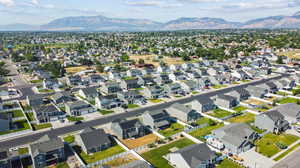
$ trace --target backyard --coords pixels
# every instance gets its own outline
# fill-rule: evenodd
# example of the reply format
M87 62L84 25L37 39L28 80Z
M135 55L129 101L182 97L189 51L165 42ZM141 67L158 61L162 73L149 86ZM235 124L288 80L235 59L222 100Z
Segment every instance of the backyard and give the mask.
M204 137L205 136L211 133L211 131L212 131L221 127L225 125L223 123L219 123L213 122L215 123L211 123L209 126L198 129L189 133L192 136L202 141L206 141Z
M80 146L75 146L73 147L77 154L79 154L79 155L85 163L90 164L88 163L93 163L100 160L107 158L120 153L125 152L125 151L121 146L117 145L114 146L109 148L105 150L101 151L91 154L87 154L83 151L82 151Z
M63 137L63 140L68 143L73 143L75 140L75 136L73 135L70 135Z
M228 122L235 123L253 123L255 119L255 115L251 113L244 113L244 114L236 116L237 117L233 117L227 120Z
M180 125L182 124L176 123L172 123L169 128L168 128L161 130L158 131L160 134L166 137L169 137L175 134L183 131L184 130L184 126Z
M17 121L14 121L13 124L14 125L18 128L10 130L7 131L4 131L0 132L0 136L1 135L12 133L26 130L30 129L30 127L27 121L25 120L21 120Z
M177 148L179 149L191 145L195 143L185 138L182 139L178 140L169 144L165 145L142 154L142 157L146 159L148 161L154 166L160 168L171 168L173 167L169 165L167 160L164 159L163 156L169 153L171 148Z
M220 164L216 165L216 168L243 168L243 167L234 162L233 161L226 158L226 159L223 160Z
M130 149L131 149L142 146L153 143L158 140L160 139L155 135L153 134L148 134L148 135L135 139L129 139L123 140L123 143Z
M238 107L233 107L235 108L231 109L237 112L241 112L245 110L247 110L247 108L243 106L236 106Z
M234 113L231 113L231 112L220 109L216 109L211 112L208 112L208 115L218 118L223 118L228 116Z
M283 98L279 100L278 101L279 104L295 103L296 103L300 102L300 100L298 99L287 97L285 98Z
M299 139L297 136L289 134L283 134L277 135L269 133L265 135L259 140L255 143L256 145L256 151L261 154L267 157L271 157L277 153L281 151L281 150L278 146L278 144L281 144L287 146L291 145L293 143Z

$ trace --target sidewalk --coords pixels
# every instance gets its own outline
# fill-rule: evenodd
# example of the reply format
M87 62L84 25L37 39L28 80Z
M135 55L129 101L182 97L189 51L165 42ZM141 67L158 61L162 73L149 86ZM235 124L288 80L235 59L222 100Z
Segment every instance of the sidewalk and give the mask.
M298 145L296 144L300 143L300 138L299 140L288 146L288 148L283 150L279 152L270 158L272 159L273 159L273 160L277 157L291 148L295 145ZM279 161L284 159L285 158L290 154L294 152L292 150L291 152L279 160Z

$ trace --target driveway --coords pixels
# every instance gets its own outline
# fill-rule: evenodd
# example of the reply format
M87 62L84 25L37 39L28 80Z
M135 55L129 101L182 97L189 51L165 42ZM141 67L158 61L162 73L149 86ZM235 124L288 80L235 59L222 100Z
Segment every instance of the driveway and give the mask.
M244 160L243 164L246 166L248 166L250 168L272 168L270 167L274 166L275 162L269 158L266 157L256 152L255 153L255 148L252 148L252 149L239 155L239 157L243 158Z

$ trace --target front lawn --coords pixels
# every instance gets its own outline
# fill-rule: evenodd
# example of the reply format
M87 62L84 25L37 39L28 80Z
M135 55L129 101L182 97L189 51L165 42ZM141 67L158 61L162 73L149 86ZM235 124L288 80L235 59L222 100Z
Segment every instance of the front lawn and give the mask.
M68 143L72 143L75 142L75 136L73 135L69 135L65 137L64 136L63 140Z
M29 151L28 147L23 147L25 148L18 148L18 154L20 155L24 155L29 153Z
M43 80L32 80L29 82L34 84L43 82Z
M295 150L300 147L300 143L299 143L295 145L290 148L284 152L280 154L280 155L273 159L276 161L278 161L283 158L291 152Z
M294 98L286 97L287 98L283 98L279 100L278 101L279 104L295 103L296 103L300 102L300 100Z
M234 114L230 112L225 110L220 109L216 109L212 112L208 113L208 115L218 118L223 118L228 116L232 114Z
M87 154L83 151L81 149L79 146L75 146L73 147L77 154L79 154L79 155L85 163L90 164L88 163L93 163L100 160L107 158L120 153L125 152L125 151L121 146L117 145L114 146L109 148L105 150L94 153L89 155Z
M81 121L85 119L82 117L68 116L67 115L67 120L71 122Z
M245 113L243 114L229 119L226 121L233 123L253 123L255 119L255 115L251 113Z
M61 162L56 165L54 166L57 168L69 168L69 165L65 162Z
M29 112L31 113L25 113L29 121L35 121L36 120L33 112Z
M163 101L160 99L150 99L148 100L152 103L159 103Z
M215 123L216 122L211 119L203 117L202 117L194 122L198 125L209 124L210 125Z
M113 113L115 111L109 110L99 110L99 112L103 115L105 115Z
M228 86L226 85L215 85L213 86L212 87L212 88L217 89L223 88Z
M9 111L6 113L12 113L12 117L15 118L24 117L24 115L22 111L23 110L12 110L14 111Z
M46 123L42 124L32 124L33 129L35 130L39 130L52 127L52 124L50 123Z
M12 133L26 130L30 129L30 127L27 121L25 120L21 120L13 122L13 125L17 127L16 129L5 131L0 132L0 136L1 135Z
M225 125L223 123L219 123L213 122L215 123L211 123L209 126L198 129L189 133L192 136L202 141L206 141L204 137L205 136L209 134L211 134L212 131L221 127Z
M288 93L279 91L275 93L278 95L285 96L290 95Z
M139 108L141 106L134 104L128 104L127 108L128 106L128 109Z
M162 130L157 131L162 135L166 137L169 137L175 134L183 131L184 130L184 126L180 125L182 124L176 123L172 123L170 127Z
M190 140L185 138L179 140L166 145L160 147L149 151L142 154L142 157L151 163L154 167L163 168L171 168L173 167L169 165L167 160L164 159L163 156L171 152L172 151L168 151L172 148L176 148L180 149L193 144L195 143Z
M231 160L227 158L223 160L223 162L222 160L220 164L216 165L216 168L244 168Z
M238 107L234 107L233 110L237 112L243 112L241 111L247 110L247 108L243 106L236 106Z
M200 92L196 91L192 91L192 94L198 94Z
M269 133L265 135L259 140L255 143L256 145L256 151L261 154L267 157L271 157L277 153L281 151L277 144L280 144L288 146L290 145L299 139L297 136L289 134L283 134L277 135Z
M39 92L42 93L51 93L55 91L51 89L50 89L39 89Z

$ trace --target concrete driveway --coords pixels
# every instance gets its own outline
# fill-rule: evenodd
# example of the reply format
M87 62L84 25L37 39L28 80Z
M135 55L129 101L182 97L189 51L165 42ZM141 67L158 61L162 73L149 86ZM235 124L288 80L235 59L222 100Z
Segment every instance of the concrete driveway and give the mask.
M250 150L239 155L239 157L243 158L244 160L243 164L246 166L248 166L250 168L270 168L275 165L275 162L269 158L266 157L256 152L255 151L255 147Z

